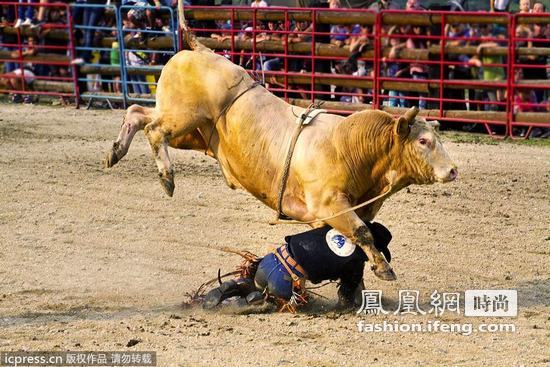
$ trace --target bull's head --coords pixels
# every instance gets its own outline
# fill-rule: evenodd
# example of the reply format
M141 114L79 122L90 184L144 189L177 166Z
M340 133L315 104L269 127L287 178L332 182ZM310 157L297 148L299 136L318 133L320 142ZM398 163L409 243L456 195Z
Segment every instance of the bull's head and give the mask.
M448 182L452 181L456 178L458 173L456 164L452 161L443 145L438 131L439 123L436 121L427 121L423 118L417 117L418 111L417 107L412 107L405 114L394 121L394 133L398 144L402 145L402 163L406 168L406 174L410 180L418 184L427 184L437 182Z

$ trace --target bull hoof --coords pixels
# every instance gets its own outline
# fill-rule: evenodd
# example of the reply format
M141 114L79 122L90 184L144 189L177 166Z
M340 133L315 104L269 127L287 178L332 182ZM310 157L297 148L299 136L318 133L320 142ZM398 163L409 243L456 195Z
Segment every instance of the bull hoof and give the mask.
M166 193L169 197L172 197L174 192L175 186L172 174L166 173L168 174L159 174L160 181L163 188Z
M106 168L110 168L114 166L119 160L119 159L115 151L113 150L111 150L107 155L104 161L104 165Z
M392 268L388 263L385 262L377 265L373 265L372 269L374 273L379 279L387 281L395 281L397 278L395 273Z

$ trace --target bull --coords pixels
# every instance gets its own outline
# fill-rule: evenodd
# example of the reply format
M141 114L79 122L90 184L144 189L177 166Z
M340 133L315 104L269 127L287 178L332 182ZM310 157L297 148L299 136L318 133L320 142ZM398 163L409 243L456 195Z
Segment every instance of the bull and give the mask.
M155 108L147 108L135 105L128 108L119 136L106 158L106 164L109 168L125 155L136 131L143 129L148 140L158 169L161 185L169 196L174 195L174 174L167 147L204 150L217 160L227 184L232 188L243 188L273 210L277 208L279 187L289 143L295 129L295 117L304 113L304 109L289 104L255 83L246 71L203 45L187 29L180 3L179 8L180 22L191 50L184 50L173 56L163 69L158 82ZM412 184L428 184L453 181L457 176L457 168L445 149L434 125L417 116L418 109L413 107L402 116L395 118L386 112L375 110L359 111L347 117L326 113L318 115L312 123L304 128L296 143L289 170L281 208L285 215L297 220L314 222L314 226L330 225L362 248L370 259L375 275L384 280L396 280L396 275L384 257L374 246L372 236L364 222L373 220L385 200L392 194ZM365 207L335 216L356 204L378 196L382 196Z

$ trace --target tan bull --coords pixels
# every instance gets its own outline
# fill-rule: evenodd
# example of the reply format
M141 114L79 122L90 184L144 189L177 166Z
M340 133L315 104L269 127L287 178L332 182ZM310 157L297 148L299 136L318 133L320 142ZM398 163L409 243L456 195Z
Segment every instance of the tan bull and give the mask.
M193 50L179 52L164 67L158 83L155 108L150 109L135 105L129 108L119 136L107 158L107 165L112 166L126 153L132 137L136 131L143 128L151 146L163 188L171 197L174 189L174 175L168 152L168 146L190 149L205 149L211 137L209 154L217 159L227 183L233 188L242 187L274 210L277 206L277 196L289 142L295 129L296 116L303 113L304 109L290 105L255 83L245 70L200 44L191 33L186 35ZM282 207L284 214L297 220L306 221L325 218L380 194L391 184L391 194L411 184L428 184L455 180L457 173L456 166L449 157L432 125L416 117L418 110L414 107L398 119L385 112L369 110L355 113L346 118L328 113L319 115L299 136L293 156ZM375 217L387 195L357 211L351 211L315 225L329 224L363 248L371 261L374 273L383 280L395 280L395 274L381 253L374 247L370 233L364 223Z

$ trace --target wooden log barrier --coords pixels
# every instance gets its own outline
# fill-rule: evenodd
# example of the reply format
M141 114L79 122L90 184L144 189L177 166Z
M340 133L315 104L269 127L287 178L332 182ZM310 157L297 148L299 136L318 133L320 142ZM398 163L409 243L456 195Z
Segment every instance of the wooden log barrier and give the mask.
M69 82L54 81L46 80L35 80L33 83L33 89L37 91L48 92L70 93L74 93L74 87L73 83Z
M168 50L173 50L173 40L171 36L163 36L154 38L149 38L142 42L129 36L125 40L125 47L133 49ZM433 45L426 49L401 49L396 59L423 60L440 57L441 49L440 45ZM315 55L320 56L345 58L350 56L349 48L343 47L338 47L334 45L322 43L315 43ZM256 52L273 53L284 53L285 49L282 41L267 41L256 42ZM443 49L446 55L468 55L472 56L477 54L477 46L447 46ZM222 41L206 37L198 37L199 41L209 48L216 50L231 50L231 40ZM550 47L520 47L516 49L516 54L522 56L530 55L539 56L550 56ZM312 42L289 43L288 48L289 53L308 55L312 53ZM509 47L492 47L483 50L483 56L507 56ZM235 50L253 51L253 40L247 40L235 39ZM94 46L110 48L117 38L111 37L105 37ZM53 39L67 39L67 32L56 30ZM374 58L374 50L370 49L361 54L362 58ZM0 32L8 34L13 34L11 27L4 27ZM385 57L389 57L390 47L385 47L382 52ZM50 38L51 33L45 37Z
M501 122L505 122L507 117L506 112L486 111L448 110L443 111L443 117L450 118L458 120L463 119L472 119L483 120L489 122L494 121ZM73 84L69 82L64 82L40 80L35 80L33 87L36 91L41 91L69 93L73 93ZM550 121L550 113L546 112L520 112L515 115L515 122L546 124ZM368 109L372 109L372 105L368 104L356 104L341 102L327 101L323 103L322 108L333 110L353 112ZM434 110L422 109L419 114L425 117L438 119L439 115L439 110ZM390 113L397 115L405 113L408 109L402 108L382 106L381 109ZM289 103L306 108L312 102L308 99L290 99ZM119 94L99 93L101 95L112 95L113 97L120 96ZM147 95L146 97L154 99L153 95Z
M28 63L37 62L41 62L64 63L69 64L70 60L66 55L49 53L39 53L35 55L31 55L23 57L23 61ZM12 57L12 51L0 50L0 59L7 59L12 60L16 63L19 59L19 56Z
M447 110L444 110L442 117L456 119L456 120L469 119L483 120L489 122L494 121L503 123L507 121L507 116L506 112L488 111ZM374 108L371 104L363 104L327 101L322 104L322 108L330 110L335 110L353 112ZM546 112L520 112L515 115L515 122L527 122L541 124L547 124L550 119L550 113ZM408 109L404 108L381 106L380 109L395 115L403 115ZM439 110L421 109L419 115L424 117L436 119L439 117ZM309 99L290 99L288 103L306 108L312 103Z
M497 14L485 15L456 13L443 15L436 13L419 13L390 12L382 14L382 25L411 25L424 26L441 25L444 16L446 24L496 24L507 25L509 21L508 16L504 14ZM356 24L367 25L374 25L376 20L376 14L372 12L344 12L317 10L316 24L331 24L352 25ZM186 11L186 19L203 20L231 20L231 10L223 9L190 9ZM284 11L271 10L256 10L256 17L257 21L285 21ZM550 17L546 16L517 17L518 24L550 24ZM288 13L288 19L292 21L312 21L311 11L301 10L293 10ZM253 10L244 8L235 10L233 18L237 21L253 21Z

